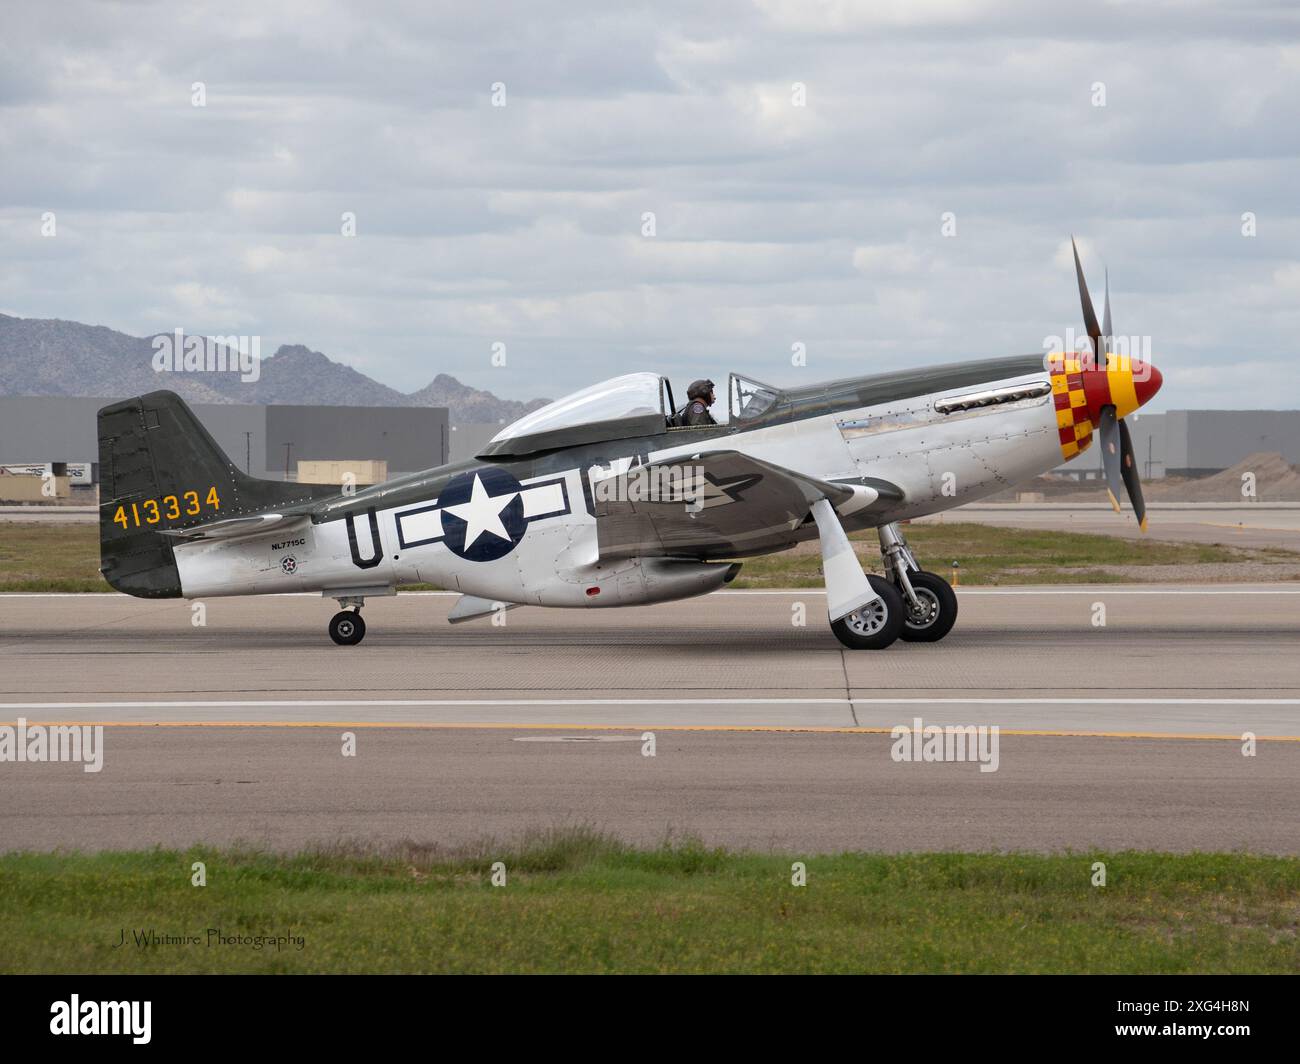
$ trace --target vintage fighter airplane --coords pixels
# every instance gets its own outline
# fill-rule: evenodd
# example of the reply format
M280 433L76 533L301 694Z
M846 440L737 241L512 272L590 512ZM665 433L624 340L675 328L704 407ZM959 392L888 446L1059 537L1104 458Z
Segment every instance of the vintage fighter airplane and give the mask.
M178 395L160 390L99 411L101 571L114 588L138 597L192 597L314 591L340 602L328 632L338 645L359 644L366 630L359 611L366 597L392 595L399 584L424 582L462 593L449 618L455 623L513 606L612 607L680 599L713 591L735 578L741 559L820 539L831 629L847 648L876 650L902 639L934 642L948 633L956 617L957 599L946 580L919 567L897 523L960 505L1043 473L1080 453L1099 434L1110 498L1117 511L1121 480L1145 530L1145 509L1125 417L1150 399L1162 383L1154 366L1111 353L1109 299L1099 327L1075 250L1075 262L1084 317L1093 350L958 363L782 389L733 374L728 385L729 418L721 425L681 426L668 380L647 372L621 376L555 401L501 430L476 458L354 491L247 477L233 465ZM871 527L878 531L884 576L866 575L846 534Z

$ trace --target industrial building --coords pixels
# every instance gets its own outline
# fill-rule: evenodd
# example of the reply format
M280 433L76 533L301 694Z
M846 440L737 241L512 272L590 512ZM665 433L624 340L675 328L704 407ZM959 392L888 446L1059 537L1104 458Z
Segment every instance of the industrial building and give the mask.
M505 421L495 423L453 423L450 429L450 445L448 461L457 462L469 460L481 452L495 435L505 427Z
M389 477L471 458L501 429L502 424L450 423L446 407L345 407L266 405L194 404L194 411L235 464L256 476L277 479L297 475L297 463L383 462ZM1232 466L1253 453L1279 452L1288 463L1300 465L1300 411L1248 410L1177 410L1159 414L1137 413L1126 418L1143 479L1210 475ZM112 398L0 397L0 466L66 464L73 486L90 483L80 466L97 461L96 412ZM1100 450L1095 446L1056 472L1075 477L1097 477L1100 472Z
M277 479L296 476L297 462L384 462L389 476L427 469L448 462L451 435L446 407L384 407L193 404L195 414L234 463L253 476ZM0 397L0 466L95 463L98 457L96 417L98 409L117 400L110 398L29 397Z
M1157 479L1166 476L1207 476L1231 467L1254 453L1279 453L1290 465L1300 464L1300 410L1176 410L1160 414L1137 413L1124 418L1131 432L1138 469L1144 479ZM1058 468L1055 473L1080 477L1100 477L1101 448L1094 446L1076 459Z

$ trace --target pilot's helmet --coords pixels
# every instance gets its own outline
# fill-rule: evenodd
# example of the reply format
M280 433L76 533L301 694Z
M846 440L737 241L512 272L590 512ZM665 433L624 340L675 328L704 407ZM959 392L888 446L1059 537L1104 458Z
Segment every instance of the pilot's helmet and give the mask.
M703 379L692 382L687 391L687 398L691 400L701 399L700 400L708 399L713 392L715 387L711 380Z

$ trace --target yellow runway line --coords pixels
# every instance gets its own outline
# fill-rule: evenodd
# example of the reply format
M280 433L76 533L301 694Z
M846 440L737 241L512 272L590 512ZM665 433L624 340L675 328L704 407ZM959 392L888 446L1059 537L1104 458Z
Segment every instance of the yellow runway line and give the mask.
M1273 526L1261 526L1253 524L1212 522L1199 522L1209 527L1226 528L1238 531L1243 531L1247 530L1258 531L1296 532L1296 528L1284 528Z

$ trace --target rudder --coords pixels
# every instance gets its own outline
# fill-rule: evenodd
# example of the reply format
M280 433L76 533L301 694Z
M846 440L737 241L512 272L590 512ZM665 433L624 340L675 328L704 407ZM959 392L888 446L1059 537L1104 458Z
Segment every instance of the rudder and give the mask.
M334 489L250 477L237 469L183 400L172 391L153 392L104 407L98 413L101 572L115 589L138 597L159 598L181 597L182 591L171 539L162 530L188 528L222 518L239 516L335 493Z

